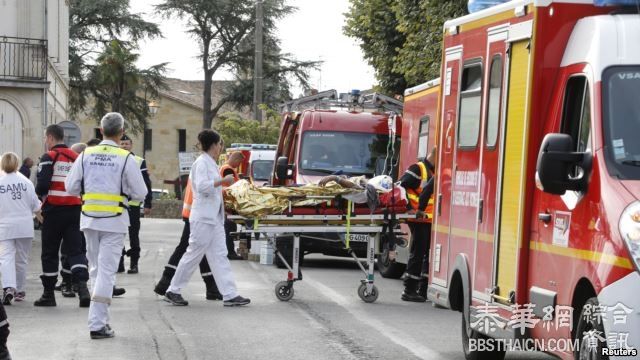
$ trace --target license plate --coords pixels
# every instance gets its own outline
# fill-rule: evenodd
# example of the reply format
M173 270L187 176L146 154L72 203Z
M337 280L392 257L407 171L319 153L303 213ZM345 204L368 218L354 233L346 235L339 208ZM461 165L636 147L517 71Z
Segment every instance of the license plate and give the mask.
M366 242L369 240L369 236L366 234L349 234L349 238L351 242Z

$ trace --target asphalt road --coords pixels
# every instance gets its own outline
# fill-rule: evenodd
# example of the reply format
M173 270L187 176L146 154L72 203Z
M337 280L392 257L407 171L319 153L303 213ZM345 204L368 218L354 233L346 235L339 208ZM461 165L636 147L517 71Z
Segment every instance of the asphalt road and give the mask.
M77 298L63 298L57 293L57 308L35 308L32 303L42 291L38 276L41 272L39 231L34 242L28 279L27 301L7 307L11 331L9 346L14 359L163 359L392 359L464 359L461 350L459 313L432 307L429 303L408 303L400 300L402 281L376 277L376 283L381 293L376 303L367 304L360 300L356 291L362 274L354 263L347 259L313 256L305 257L304 280L295 284L295 298L289 302L281 302L274 296L274 285L285 278L285 270L251 261L233 261L232 265L241 295L252 298L251 306L237 308L223 308L221 301L205 301L205 289L197 270L183 295L191 303L186 307L173 307L151 291L178 239L182 228L182 221L143 219L141 239L143 248L139 275L118 274L117 284L126 288L127 292L123 297L114 299L111 307L112 319L111 324L116 333L115 339L90 340L87 327L87 309L78 308ZM509 353L506 359L552 359L546 355L537 353Z

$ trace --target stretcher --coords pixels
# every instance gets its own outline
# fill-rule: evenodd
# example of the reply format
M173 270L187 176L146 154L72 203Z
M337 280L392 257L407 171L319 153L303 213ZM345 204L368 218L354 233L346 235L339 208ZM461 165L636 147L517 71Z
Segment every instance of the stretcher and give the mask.
M356 208L350 202L346 212L334 208L302 207L289 207L288 211L283 214L275 215L268 215L258 218L250 218L237 215L228 215L228 219L238 224L237 234L265 234L268 242L274 249L274 253L287 269L287 276L286 280L278 282L275 288L276 297L282 301L288 301L294 297L294 282L302 280L300 269L300 238L302 234L314 234L331 233L346 234L341 238L348 253L354 260L366 277L361 281L357 290L358 295L365 303L374 303L378 297L380 291L374 284L374 271L376 250L382 234L386 232L394 232L398 231L396 224L415 216L407 213L405 207L388 208L376 209L372 214L368 209ZM350 234L368 234L367 247L366 268L350 248ZM275 234L293 234L292 264L288 263L275 244ZM327 200L334 198L326 196Z

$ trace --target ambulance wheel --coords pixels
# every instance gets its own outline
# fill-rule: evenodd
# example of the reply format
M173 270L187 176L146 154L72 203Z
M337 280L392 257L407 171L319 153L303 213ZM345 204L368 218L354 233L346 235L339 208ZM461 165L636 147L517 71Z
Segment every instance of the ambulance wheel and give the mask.
M288 301L292 299L294 295L294 289L292 283L291 285L286 281L282 281L278 283L277 282L275 289L275 293L277 298L282 301Z
M485 340L489 339L489 337L474 330L472 330L470 335L467 334L467 326L465 317L463 312L462 315L462 342L464 355L466 360L504 360L506 353L505 351L498 351L497 349L493 349L493 351L470 351L470 339L474 339L475 342L480 339ZM494 345L496 344L494 341Z
M367 292L366 283L365 285L364 283L359 286L358 291L358 295L364 302L368 303L372 303L376 301L379 295L377 287L374 284L372 287L371 292Z
M406 266L402 264L396 262L389 259L389 249L385 248L378 257L377 265L381 276L385 278L398 279L401 277L405 270Z
M598 301L596 297L594 297L587 300L581 311L575 334L575 340L577 340L580 346L575 350L574 357L577 360L598 360L607 359L609 358L602 355L602 348L608 345L606 343L606 338L603 325L601 321L597 321L597 317L592 315L594 308L598 306ZM598 343L597 350L590 347L591 341L585 340L585 337L589 338L593 337ZM603 338L605 341L601 341Z

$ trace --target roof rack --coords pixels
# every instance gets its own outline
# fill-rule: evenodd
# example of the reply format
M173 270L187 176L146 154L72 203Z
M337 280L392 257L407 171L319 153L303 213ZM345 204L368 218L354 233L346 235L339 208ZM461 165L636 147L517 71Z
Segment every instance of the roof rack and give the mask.
M403 107L403 103L391 97L377 93L371 93L363 94L358 90L353 90L349 93L342 93L338 96L337 90L329 90L303 97L283 103L280 107L280 112L297 112L310 109L319 110L341 110L367 112L389 112L402 113Z

